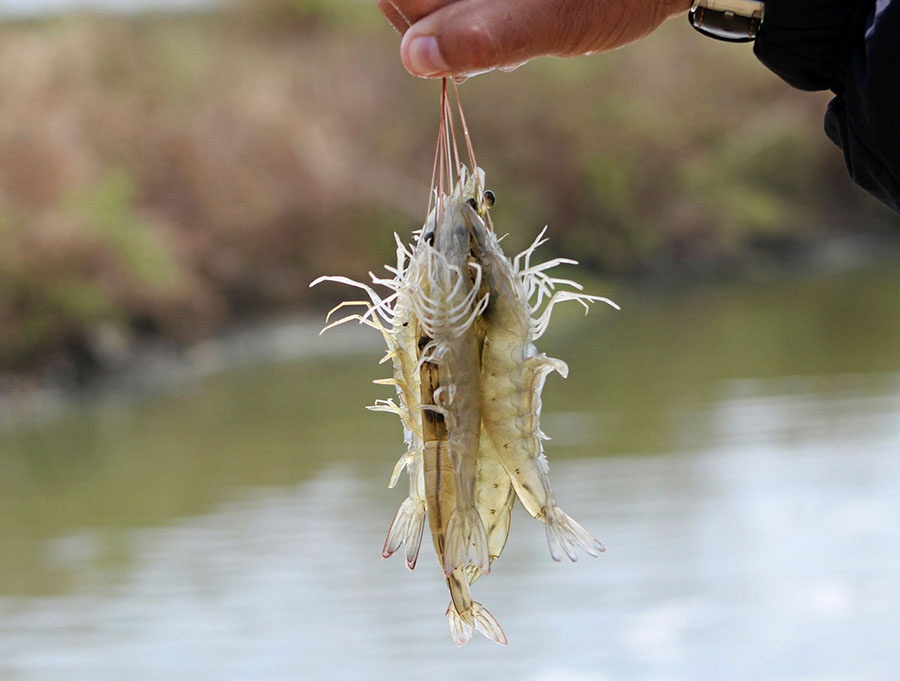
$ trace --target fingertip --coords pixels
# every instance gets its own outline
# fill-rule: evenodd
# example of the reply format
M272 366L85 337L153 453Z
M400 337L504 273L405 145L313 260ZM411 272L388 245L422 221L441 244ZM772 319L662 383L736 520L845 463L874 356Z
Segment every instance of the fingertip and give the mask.
M411 29L405 34L401 43L401 59L405 67L412 75L425 78L441 77L449 75L449 68L442 54L436 36L418 33Z
M504 13L490 0L475 0L452 2L414 23L406 33L401 44L401 58L408 71L414 75L427 78L444 77L467 78L509 65L519 65L534 55L529 52L535 47L515 23L509 23Z

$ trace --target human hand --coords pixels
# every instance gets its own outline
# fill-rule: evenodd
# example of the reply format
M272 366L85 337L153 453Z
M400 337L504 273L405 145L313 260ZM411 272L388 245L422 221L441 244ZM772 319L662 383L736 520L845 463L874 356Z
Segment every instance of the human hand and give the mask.
M381 11L402 35L401 60L411 74L422 77L469 76L497 68L511 70L537 56L574 56L602 52L622 46L648 34L668 18L688 10L692 0L378 0Z

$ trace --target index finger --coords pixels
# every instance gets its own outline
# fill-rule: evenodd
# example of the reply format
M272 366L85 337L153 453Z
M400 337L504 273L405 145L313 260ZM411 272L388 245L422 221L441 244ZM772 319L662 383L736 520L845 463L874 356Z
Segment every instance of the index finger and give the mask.
M411 25L390 0L378 0L379 9L396 31L402 35L406 32Z
M378 0L379 8L393 26L402 34L413 24L432 13L458 0Z

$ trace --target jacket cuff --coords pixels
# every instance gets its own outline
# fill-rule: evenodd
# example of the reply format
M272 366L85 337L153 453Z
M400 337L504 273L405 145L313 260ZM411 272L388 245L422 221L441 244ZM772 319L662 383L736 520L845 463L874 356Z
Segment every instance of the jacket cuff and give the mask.
M842 94L848 63L853 52L862 42L866 18L874 11L875 0L766 0L765 17L754 45L754 53L761 62L791 86L804 90L832 90L837 94Z

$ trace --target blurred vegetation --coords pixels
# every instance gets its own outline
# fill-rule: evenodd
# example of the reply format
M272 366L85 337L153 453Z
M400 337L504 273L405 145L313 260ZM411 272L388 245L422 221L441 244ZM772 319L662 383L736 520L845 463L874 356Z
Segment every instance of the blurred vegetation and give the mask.
M80 574L78 567L53 560L53 540L86 535L100 539L97 561L104 566L126 567L134 548L133 527L168 527L241 498L245 489L278 488L291 496L306 481L351 483L358 475L366 483L364 499L377 505L377 532L381 533L403 493L387 488L388 471L403 449L398 421L391 415L366 413L362 406L389 395L390 389L371 382L388 374L390 368L375 363L381 341L373 336L371 347L352 355L246 367L184 385L165 398L95 401L65 409L53 419L44 419L41 406L22 401L6 424L0 421L0 594L52 594L68 591ZM900 395L900 270L891 262L840 275L787 277L771 281L697 287L688 294L650 295L631 289L616 294L622 313L596 308L586 319L578 306L562 307L540 348L570 363L568 380L555 376L547 381L542 426L553 439L546 446L552 462L571 457L654 455L687 449L725 454L718 438L735 435L728 417L743 399L764 398L754 407L743 404L748 447L757 443L757 427L769 438L777 424L757 421L758 410L784 408L780 423L803 456L810 438L847 437L847 423L857 423L867 434L896 433L896 405ZM796 429L810 428L812 413L820 414L822 432L792 431L791 408L804 410Z
M0 25L0 372L53 366L65 374L114 362L144 340L186 343L209 336L235 320L325 304L344 291L308 288L309 280L327 272L361 277L392 258L394 230L404 237L419 225L426 208L438 109L439 84L410 78L397 60L397 39L371 3L358 0L265 0L210 14L115 16L82 14ZM881 230L893 219L849 183L840 154L820 131L826 97L794 92L761 67L748 49L700 39L680 22L672 22L651 38L613 54L577 60L539 60L511 74L488 74L460 87L478 157L498 198L494 224L510 234L509 249L524 246L545 223L551 223L549 250L576 257L601 277L732 269L751 253L782 253L837 233Z

